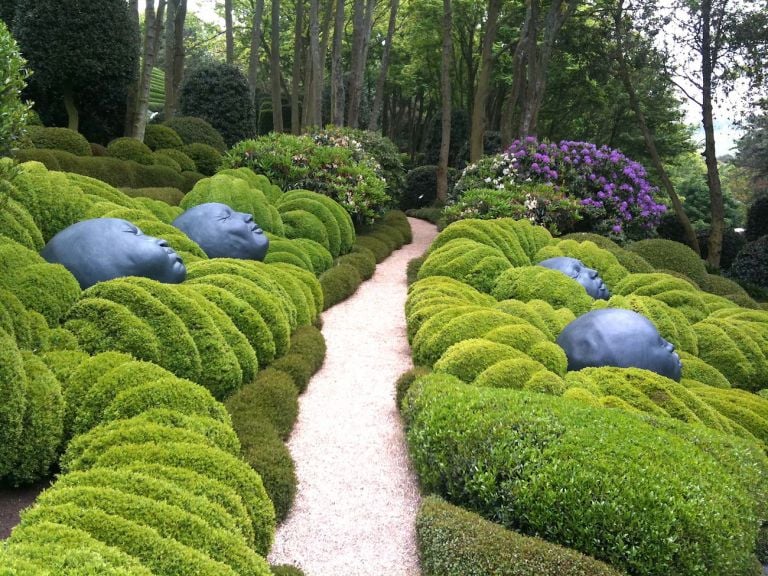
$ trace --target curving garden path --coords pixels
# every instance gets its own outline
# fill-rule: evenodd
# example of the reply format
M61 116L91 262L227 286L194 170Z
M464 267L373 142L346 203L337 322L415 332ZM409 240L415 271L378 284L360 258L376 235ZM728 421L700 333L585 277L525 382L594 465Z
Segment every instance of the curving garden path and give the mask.
M372 279L364 283L353 296L325 312L322 317L327 353L324 365L315 375L300 400L299 416L288 445L296 467L298 490L290 515L279 528L269 561L274 564L293 564L303 569L308 576L381 576L417 576L419 572L414 523L420 498L416 479L410 467L401 422L395 403L395 383L400 374L412 367L404 315L407 262L424 252L436 235L436 227L426 222L410 218L414 241L397 251L378 266Z

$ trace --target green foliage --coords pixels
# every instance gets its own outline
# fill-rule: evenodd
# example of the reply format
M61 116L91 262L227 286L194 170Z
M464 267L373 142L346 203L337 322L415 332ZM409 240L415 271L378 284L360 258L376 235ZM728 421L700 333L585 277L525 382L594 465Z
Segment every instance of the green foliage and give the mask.
M24 423L24 413L27 401L26 396L26 381L24 361L13 337L0 330L0 392L4 400L0 406L0 420L4 423L0 430L0 478L11 472L16 461L17 444L22 434Z
M290 353L273 362L270 367L288 374L291 378L295 387L301 392L305 390L313 373L311 362L305 357L295 353Z
M383 240L370 236L358 236L356 242L355 247L370 251L374 256L376 263L380 263L390 255L392 251L390 247Z
M34 220L28 210L21 204L9 197L6 197L0 211L0 227L3 235L15 241L32 250L37 251L41 250L44 245L42 235Z
M288 191L278 199L277 206L279 210L296 208L305 210L312 213L320 219L326 227L329 237L330 249L333 256L344 254L350 251L355 242L355 229L349 213L337 202L326 196L308 190L299 189ZM335 228L326 213L331 212L339 231L339 243L338 254L333 251L335 232ZM318 208L319 203L325 210ZM313 202L306 202L308 200Z
M344 255L338 259L338 264L346 264L355 268L360 275L363 281L370 279L374 274L376 267L376 259L373 253L369 250L363 248L349 254Z
M166 155L154 153L152 155L153 164L157 165L164 166L172 169L177 172L181 173L181 168L180 164L173 159Z
M166 150L170 149L177 150L181 148L184 143L179 135L171 128L167 126L158 124L148 124L145 129L144 144L154 151Z
M568 400L522 392L466 386L447 375L426 376L413 386L406 397L404 414L410 451L423 488L524 533L536 534L553 543L561 543L607 562L618 569L639 575L673 571L689 574L716 574L751 573L757 528L756 503L747 484L719 460L731 451L729 438L696 430L706 441L706 450L678 436L675 432L657 428L621 411L592 408ZM741 446L742 466L756 460ZM595 494L599 494L602 505L595 507Z
M291 565L279 565L277 566L271 566L273 576L304 576L304 572L298 568Z
M171 187L150 187L148 188L124 188L122 192L133 198L146 198L159 201L171 206L178 206L185 195L177 188Z
M205 119L187 116L175 116L162 124L172 129L178 134L185 145L197 143L205 144L214 148L220 153L224 153L227 147L221 134L208 122Z
M707 272L703 260L689 247L681 243L662 239L651 239L632 243L627 249L641 256L655 268L672 270L683 274L698 284L705 282Z
M182 172L196 172L197 167L194 161L188 155L181 151L183 144L179 144L178 148L163 147L156 149L155 156L165 156L170 158L176 162L180 167ZM158 125L158 127L163 127L162 125Z
M181 151L191 158L195 164L198 171L206 176L213 176L216 172L222 162L221 154L218 149L210 145L203 143L186 144L182 147Z
M195 167L195 170L191 171L182 171L182 185L181 190L185 193L191 190L197 182L205 177L205 175L199 172L197 172ZM191 158L189 159L194 163Z
M67 0L66 4L56 1L17 2L17 16L13 23L14 35L33 72L29 84L29 94L46 125L67 125L63 105L65 97L70 96L79 113L80 123L79 131L90 141L107 141L122 133L125 115L125 105L128 86L135 78L139 55L139 34L125 3L119 0L111 0L83 7L73 0Z
M301 326L291 335L291 353L302 356L310 367L311 373L315 373L322 365L324 361L326 352L326 347L325 340L320 330L313 326Z
M385 182L375 171L367 155L358 161L354 150L348 147L317 144L312 137L273 133L253 140L246 140L235 145L225 157L223 164L228 167L249 167L258 173L266 176L284 190L301 189L313 190L335 200L345 208L349 214L361 222L373 219L390 201L385 192Z
M92 156L92 151L89 143L83 135L73 130L66 128L35 126L27 128L27 136L36 149L53 149L65 151L73 154L77 156Z
M158 445L151 443L126 444L108 449L98 459L94 467L107 467L112 468L135 464L157 464L185 468L224 483L236 491L241 497L248 511L255 535L254 549L261 554L266 554L273 539L274 527L274 509L264 489L260 477L243 461L220 450L199 444L179 443L169 443Z
M327 231L323 223L315 216L311 213L304 210L293 210L280 213L285 227L285 233L287 238L309 238L321 244L326 248L329 248L328 237Z
M491 574L502 576L617 576L619 572L605 564L572 550L545 541L539 538L529 537L487 521L478 515L447 503L435 496L429 496L422 501L417 520L417 530L421 562L424 576L466 576L470 574Z
M0 69L0 78L3 88L0 92L0 144L0 155L6 155L18 146L28 120L29 104L21 101L21 93L26 85L25 81L29 73L25 66L26 62L20 53L18 45L12 36L5 23L0 22L0 61L3 65Z
M423 207L425 208L416 208L406 209L406 214L409 216L427 221L437 225L441 221L442 217L443 209L441 208Z
M427 165L418 167L407 172L400 206L403 210L428 207L434 203L436 199L437 179L437 165ZM448 168L448 192L450 197L453 188L460 175L458 171L452 168Z
M736 280L745 284L754 285L760 288L768 289L768 234L756 240L748 243L739 253L733 263L729 272L730 276Z
M196 68L185 76L181 89L179 105L181 113L186 116L201 118L209 122L221 135L228 148L237 142L254 136L255 122L252 99L246 78L237 66L217 61L212 61Z
M497 279L491 294L498 300L515 299L526 302L533 299L542 299L557 308L566 307L578 315L582 314L590 310L593 300L579 283L558 271L538 266L527 266L529 267L510 268L502 273Z
M325 310L344 300L353 294L362 282L362 279L357 269L347 264L340 264L332 267L321 274L319 278L323 291L323 301Z

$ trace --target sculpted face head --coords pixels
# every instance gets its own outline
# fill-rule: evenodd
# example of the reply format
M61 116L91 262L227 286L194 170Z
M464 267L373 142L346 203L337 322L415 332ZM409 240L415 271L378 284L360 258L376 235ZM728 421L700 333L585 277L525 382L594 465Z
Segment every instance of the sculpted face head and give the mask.
M574 279L583 286L589 295L596 299L609 299L610 293L596 270L589 268L579 260L571 257L555 257L542 261L538 265L559 271Z
M189 209L175 219L172 223L200 246L211 259L216 257L261 260L265 258L270 243L266 236L250 214L235 211L224 203L204 203Z
M166 283L182 283L186 277L186 268L178 254L163 240L143 234L139 228L125 220L113 218L96 218L74 224L56 234L41 251L41 255L49 262L62 264L73 274L80 284L81 288L85 289L99 282L126 276L146 277Z
M630 310L618 309L601 309L589 312L577 318L568 324L557 339L557 343L565 352L568 359L568 370L574 371L589 367L613 366L620 367L634 367L653 371L676 381L680 380L682 367L679 356L674 351L674 346L661 337L653 323L645 317Z

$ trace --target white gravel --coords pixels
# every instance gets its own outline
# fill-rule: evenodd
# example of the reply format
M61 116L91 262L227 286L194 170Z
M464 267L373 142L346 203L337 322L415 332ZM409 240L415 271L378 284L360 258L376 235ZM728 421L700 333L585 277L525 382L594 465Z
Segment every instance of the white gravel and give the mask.
M435 226L420 220L410 219L415 241L395 252L378 266L372 279L364 283L353 296L323 313L323 332L327 345L325 364L315 375L300 400L299 416L288 445L296 466L298 492L290 515L279 528L269 560L272 564L294 564L310 576L419 576L419 571L414 523L420 499L416 478L410 466L400 418L395 405L395 383L399 375L412 367L404 315L407 262L424 252L436 235Z

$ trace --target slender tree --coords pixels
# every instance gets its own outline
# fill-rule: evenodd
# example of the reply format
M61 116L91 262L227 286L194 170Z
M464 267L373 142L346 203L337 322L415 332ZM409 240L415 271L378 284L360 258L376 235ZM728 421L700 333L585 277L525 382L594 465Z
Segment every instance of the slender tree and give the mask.
M225 33L226 43L226 62L230 64L234 63L234 46L233 23L233 11L232 0L224 0Z
M342 64L342 46L344 30L344 0L336 0L335 5L334 36L331 67L331 119L332 123L338 126L343 126L344 122L344 104L345 100Z
M283 128L281 86L280 57L280 0L272 0L271 29L270 67L271 85L271 92L273 119L273 128L275 132L282 132Z
M453 52L452 39L452 9L451 0L443 0L443 19L442 42L441 75L442 119L441 141L437 171L437 184L436 197L439 202L446 203L448 194L448 182L447 175L449 152L450 148L452 107L451 102L451 69Z
M178 105L179 93L183 77L185 49L184 44L184 27L187 10L187 0L168 0L165 33L165 95L164 114L167 119L174 116Z
M310 78L309 86L307 95L309 111L307 126L320 126L322 123L322 86L323 72L320 55L319 34L319 0L310 0L310 48L309 52Z
M303 26L304 0L296 0L296 6L295 10L296 16L294 36L294 44L293 63L291 85L291 130L293 134L301 134L300 86L300 82L302 66L303 42Z
M384 98L384 89L388 71L390 57L391 47L394 35L399 4L399 0L391 0L389 23L380 66L379 74L377 79L376 90L369 125L369 130L376 131L379 129L379 119Z
M166 0L160 0L155 13L154 0L147 0L145 7L145 29L141 72L138 85L138 99L131 125L130 136L143 141L148 115L149 98L151 75L156 59L163 22Z
M255 96L258 85L259 55L262 39L262 24L264 5L264 0L256 0L252 4L253 12L250 42L250 48L248 72L248 82L251 96L251 100L255 102Z
M138 104L138 93L139 89L138 80L129 84L127 94L125 119L124 134L128 136L132 135L132 128L134 118ZM138 0L128 0L128 13L131 20L133 29L137 35L137 42L141 43L140 36L140 29ZM141 61L137 58L135 64L135 69L134 73L136 78L140 80L141 70ZM154 4L154 0L148 0L148 2Z
M480 71L474 94L470 132L470 161L475 162L484 154L484 138L486 122L486 102L488 98L493 62L493 45L495 40L501 4L501 0L489 0L488 4L487 17L482 44Z
M355 0L353 20L353 40L347 96L347 124L354 129L358 127L368 43L370 39L372 16L375 5L375 0Z

